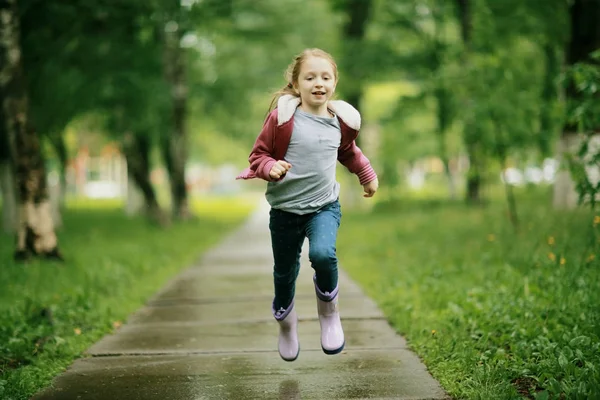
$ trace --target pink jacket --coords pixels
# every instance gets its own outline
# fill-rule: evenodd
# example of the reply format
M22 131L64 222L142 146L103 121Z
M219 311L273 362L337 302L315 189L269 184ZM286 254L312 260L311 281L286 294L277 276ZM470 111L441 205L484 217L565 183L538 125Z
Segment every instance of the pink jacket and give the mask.
M273 181L269 174L274 162L284 159L291 137L293 129L293 115L300 102L299 98L289 95L284 95L279 99L277 108L269 114L258 137L255 142L249 157L250 166L240 173L236 179L247 179L260 178L267 181ZM361 186L374 180L377 176L368 159L362 152L355 142L359 132L361 120L359 112L349 104L343 101L337 100L328 102L328 107L336 114L340 122L341 134L341 142L338 151L338 160L352 173L358 175Z

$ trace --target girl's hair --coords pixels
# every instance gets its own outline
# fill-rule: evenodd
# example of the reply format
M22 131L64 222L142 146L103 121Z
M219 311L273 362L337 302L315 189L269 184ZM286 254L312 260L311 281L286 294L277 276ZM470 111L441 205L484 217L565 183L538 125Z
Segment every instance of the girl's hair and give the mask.
M335 82L337 82L338 76L337 64L332 56L323 50L316 48L309 48L311 49L306 49L296 56L286 70L284 76L287 82L286 86L282 88L275 93L268 110L269 113L276 107L278 99L282 96L288 94L299 97L299 93L294 89L293 85L297 83L301 67L304 61L310 57L320 57L325 59L331 63L333 69Z

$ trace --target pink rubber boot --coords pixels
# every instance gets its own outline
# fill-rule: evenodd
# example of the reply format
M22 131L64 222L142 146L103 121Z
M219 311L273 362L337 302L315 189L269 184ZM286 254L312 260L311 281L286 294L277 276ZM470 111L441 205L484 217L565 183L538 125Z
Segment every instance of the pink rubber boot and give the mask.
M299 342L297 332L298 319L296 311L294 307L294 300L287 309L280 308L277 312L273 309L273 315L278 322L280 327L278 342L278 350L280 355L283 360L291 362L296 360L299 354Z

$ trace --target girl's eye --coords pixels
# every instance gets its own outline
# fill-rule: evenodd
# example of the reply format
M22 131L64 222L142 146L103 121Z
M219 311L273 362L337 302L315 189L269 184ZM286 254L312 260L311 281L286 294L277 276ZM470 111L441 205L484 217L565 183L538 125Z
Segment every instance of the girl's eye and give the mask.
M310 81L310 80L314 79L311 77L307 77L306 79Z

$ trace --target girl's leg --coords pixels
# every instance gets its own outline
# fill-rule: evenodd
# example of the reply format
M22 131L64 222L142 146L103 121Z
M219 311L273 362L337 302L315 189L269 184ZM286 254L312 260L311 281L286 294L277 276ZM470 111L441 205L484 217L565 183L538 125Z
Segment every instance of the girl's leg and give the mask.
M309 257L312 266L315 271L316 284L322 293L326 292L334 296L333 292L337 289L338 279L338 262L336 252L336 246L337 234L341 219L341 211L339 201L331 203L315 213L307 224L306 231L306 235L309 240Z
M341 212L339 202L335 201L317 212L311 219L307 226L306 232L309 239L309 257L315 272L314 280L317 299L317 307L321 331L321 345L324 352L331 355L340 353L344 348L345 340L338 308L338 275L336 249L335 245L341 217Z
M295 293L295 284L299 271L301 250L304 239L303 228L302 230L303 219L298 215L275 209L271 209L269 226L271 234L271 238L274 261L274 287L275 295L273 303L273 309L274 313L286 311L292 303Z

